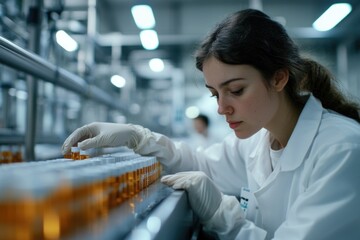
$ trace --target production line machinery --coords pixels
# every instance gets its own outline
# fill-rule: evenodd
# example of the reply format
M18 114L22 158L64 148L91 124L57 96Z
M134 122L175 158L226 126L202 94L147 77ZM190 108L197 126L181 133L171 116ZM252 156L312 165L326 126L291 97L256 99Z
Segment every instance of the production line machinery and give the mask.
M154 157L145 157L129 152L122 152L76 161L69 159L57 159L44 161L16 163L0 165L0 240L6 239L21 240L58 239L75 240L79 239L96 240L100 239L105 240L125 239L130 240L171 239L199 239L199 224L189 206L186 192L175 190L161 183L160 179L162 170L160 165Z

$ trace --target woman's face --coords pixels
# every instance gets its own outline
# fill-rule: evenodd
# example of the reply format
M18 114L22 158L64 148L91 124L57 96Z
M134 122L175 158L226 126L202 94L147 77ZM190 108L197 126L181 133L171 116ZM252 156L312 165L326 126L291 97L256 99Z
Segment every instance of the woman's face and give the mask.
M247 138L251 136L262 128L268 128L278 109L279 103L278 92L272 90L266 87L263 77L259 71L250 65L233 65L225 64L213 57L211 57L203 63L203 73L205 78L206 86L217 100L218 104L218 113L225 116L230 128L232 128L238 138Z

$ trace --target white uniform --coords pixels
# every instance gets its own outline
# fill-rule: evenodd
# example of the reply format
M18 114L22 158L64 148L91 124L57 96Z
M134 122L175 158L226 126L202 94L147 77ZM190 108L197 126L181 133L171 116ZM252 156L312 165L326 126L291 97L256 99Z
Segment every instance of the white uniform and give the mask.
M207 137L197 133L192 134L186 141L190 147L194 150L200 150L200 151L216 143L218 143L222 141L223 140L219 138L211 132L209 132Z
M360 125L355 121L323 108L316 98L310 96L301 114L297 124L280 158L273 171L271 169L269 133L264 129L247 139L243 140L239 139L234 135L229 136L223 143L214 145L200 152L193 152L183 143L174 144L169 139L162 135L154 133L150 139L135 151L141 154L149 154L156 155L169 171L176 172L181 171L202 170L216 183L220 190L227 194L240 196L243 186L251 190L248 196L248 207L246 211L246 220L240 229L236 230L236 235L227 237L246 240L253 239L308 239L312 240L331 239L360 239Z

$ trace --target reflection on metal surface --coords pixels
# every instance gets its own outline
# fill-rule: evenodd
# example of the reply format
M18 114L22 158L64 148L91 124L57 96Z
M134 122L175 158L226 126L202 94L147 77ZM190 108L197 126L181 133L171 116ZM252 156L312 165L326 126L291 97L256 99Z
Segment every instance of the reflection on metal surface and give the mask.
M160 218L155 216L152 216L148 218L146 223L147 227L147 228L150 232L155 234L158 233L161 227L161 220Z
M118 207L112 210L107 218L100 221L81 232L66 239L71 240L83 239L92 240L96 240L100 239L104 240L123 239L132 231L132 236L136 237L135 239L153 239L145 236L152 236L154 233L147 230L147 228L137 228L136 226L140 224L145 218L152 215L152 211L162 206L163 200L168 198L173 194L174 190L159 182L156 182L126 201ZM141 234L142 238L138 238ZM163 208L169 207L167 206Z
M154 209L153 209L148 217L132 230L131 234L125 240L138 240L138 232L149 234L151 240L169 239L176 240L190 239L193 232L194 220L192 212L188 203L186 192L182 191L174 191L165 199Z

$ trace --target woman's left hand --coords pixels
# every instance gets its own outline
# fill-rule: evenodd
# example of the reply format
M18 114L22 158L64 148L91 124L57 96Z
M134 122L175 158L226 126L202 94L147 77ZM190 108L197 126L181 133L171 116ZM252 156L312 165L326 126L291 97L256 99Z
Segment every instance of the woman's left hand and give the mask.
M209 177L202 172L198 171L191 171L189 172L180 172L175 174L162 177L161 181L166 184L173 187L175 189L183 189L187 191L190 204L194 212L198 215L199 219L203 222L208 220L214 215L216 211L219 207L222 200L222 194L215 185Z

